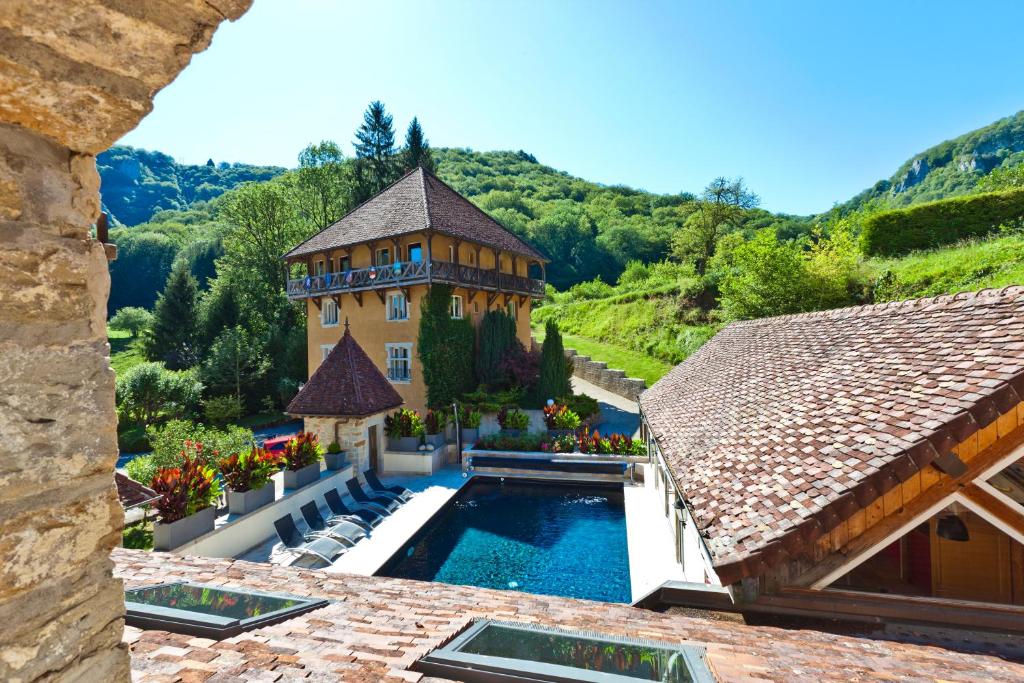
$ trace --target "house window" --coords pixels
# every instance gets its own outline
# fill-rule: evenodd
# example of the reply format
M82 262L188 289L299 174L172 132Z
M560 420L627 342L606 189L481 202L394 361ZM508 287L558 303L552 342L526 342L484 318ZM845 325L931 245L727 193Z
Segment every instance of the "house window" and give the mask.
M333 344L325 344L320 346L322 359L321 357L322 362L326 360L331 351L333 350L334 346Z
M390 251L386 248L376 250L376 265L379 266L389 265L391 261L390 260Z
M517 310L518 308L515 301L513 300L507 303L506 307L507 313L512 320L517 320Z
M408 261L417 263L422 262L422 248L420 243L408 244L407 249Z
M387 316L387 320L392 321L400 321L408 319L408 310L407 299L403 293L390 294L388 298Z
M321 319L322 327L333 327L338 325L339 319L339 309L335 300L332 299L328 299L323 302L321 310Z
M453 295L451 302L451 317L454 319L463 319L463 299L461 295Z
M411 381L411 367L412 343L394 343L385 345L387 356L387 375L389 380L393 383L407 383Z
M351 264L350 259L347 255L346 257L342 257L339 261L339 272L343 272L347 271L351 269Z
M318 276L322 276L325 271L325 264L323 260L317 260L314 264L314 275Z
M475 254L472 252L470 252L469 257L469 261L470 265L475 265L476 261L475 260Z
M455 246L450 244L448 248L449 252L449 262L455 262Z

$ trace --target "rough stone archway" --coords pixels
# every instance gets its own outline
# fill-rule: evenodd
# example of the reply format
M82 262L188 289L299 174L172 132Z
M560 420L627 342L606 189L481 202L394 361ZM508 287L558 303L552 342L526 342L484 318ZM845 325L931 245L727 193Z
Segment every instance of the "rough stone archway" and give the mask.
M124 607L121 582L113 578L109 552L119 541L124 515L117 501L112 475L117 453L113 373L109 366L105 316L110 281L104 247L89 235L99 213L99 182L94 155L110 146L152 109L152 97L186 66L194 53L205 50L220 22L241 17L253 0L3 0L0 4L0 449L0 681L128 681L128 653L121 643Z

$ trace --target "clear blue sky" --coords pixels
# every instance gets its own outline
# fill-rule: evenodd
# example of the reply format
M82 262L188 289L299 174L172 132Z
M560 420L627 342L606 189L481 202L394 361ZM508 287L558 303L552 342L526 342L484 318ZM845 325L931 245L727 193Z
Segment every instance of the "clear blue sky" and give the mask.
M197 56L180 77L157 96L154 110L122 143L166 152L183 162L234 161L294 166L298 151L312 140L335 139L351 154L351 139L369 100L384 100L401 134L412 115L418 115L432 146L528 150L544 163L595 182L630 185L658 192L698 191L715 175L743 175L768 210L800 213L821 211L889 175L913 153L1024 108L1024 54L1017 35L1024 19L1024 2L806 1L660 2L444 0L420 1L259 0L240 21L220 27L209 50Z

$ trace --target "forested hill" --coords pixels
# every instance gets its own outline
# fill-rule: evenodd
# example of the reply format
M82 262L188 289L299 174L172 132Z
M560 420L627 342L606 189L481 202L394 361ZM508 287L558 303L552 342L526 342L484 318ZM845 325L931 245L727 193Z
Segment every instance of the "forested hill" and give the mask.
M1024 110L991 124L933 146L908 160L887 180L882 180L845 203L841 208L855 210L869 203L877 204L879 208L899 207L971 193L984 178L996 169L1008 169L1024 163Z
M163 210L186 210L195 202L214 198L244 182L268 180L284 172L284 168L222 162L216 165L212 160L203 165L180 164L167 154L124 146L116 146L97 156L97 165L101 180L101 193L105 210L116 222L130 226L146 222L157 212Z

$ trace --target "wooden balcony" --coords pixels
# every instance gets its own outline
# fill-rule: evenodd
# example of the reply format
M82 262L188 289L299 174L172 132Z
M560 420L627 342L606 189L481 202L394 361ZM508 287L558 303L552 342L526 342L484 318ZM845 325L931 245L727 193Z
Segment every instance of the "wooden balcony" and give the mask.
M443 261L434 260L397 263L389 265L290 279L287 284L287 294L289 299L294 301L342 294L348 292L359 294L368 291L375 291L383 297L383 291L390 288L400 289L419 284L441 283L499 294L543 298L545 284L543 280Z

